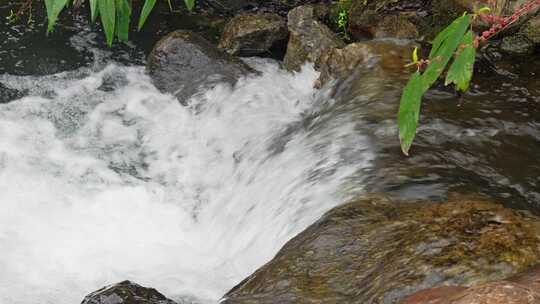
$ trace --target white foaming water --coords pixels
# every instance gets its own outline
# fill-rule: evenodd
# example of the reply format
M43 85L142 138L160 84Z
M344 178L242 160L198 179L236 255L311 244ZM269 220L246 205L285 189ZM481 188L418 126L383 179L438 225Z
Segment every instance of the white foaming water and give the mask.
M11 87L28 89L31 96L0 107L0 304L78 304L86 294L105 285L127 279L156 288L173 299L196 299L200 302L215 302L228 290L271 258L284 243L346 197L339 188L352 173L369 166L372 156L366 147L366 139L352 133L354 123L345 121L316 134L303 126L303 117L315 110L321 102L311 85L317 74L309 67L295 76L282 71L273 63L259 61L256 65L263 75L241 80L233 90L224 84L193 98L191 107L183 107L173 97L159 93L141 68L110 65L98 72L81 71L41 77L2 76L1 81ZM353 163L343 161L343 149L363 156Z

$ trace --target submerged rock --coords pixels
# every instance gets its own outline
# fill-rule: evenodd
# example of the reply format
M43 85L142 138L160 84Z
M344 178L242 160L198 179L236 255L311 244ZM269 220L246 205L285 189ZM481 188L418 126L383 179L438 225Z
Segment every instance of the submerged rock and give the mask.
M92 293L85 297L81 304L176 304L175 302L167 298L156 290L152 288L143 287L135 283L128 281L124 281L122 282L104 287Z
M317 6L309 5L298 7L290 11L288 15L288 28L290 32L288 45L284 61L284 66L289 70L298 71L305 62L316 62L322 53L329 49L337 47L344 47L345 43L325 25L317 19L324 13L319 12Z
M225 27L218 46L230 54L239 56L270 55L273 48L277 49L277 52L282 53L285 48L288 34L286 19L274 13L250 13L246 14L242 14L231 19Z
M22 98L24 94L21 92L17 90L7 87L1 83L0 84L0 103L6 103L12 101L16 99Z
M164 92L174 94L184 105L188 98L200 90L224 82L234 85L238 79L252 71L247 65L222 51L218 49L199 35L189 31L178 30L167 35L158 42L148 57L147 69L156 87Z
M460 285L477 284L505 278L518 272L538 261L540 257L540 241L538 236L539 218L528 214L512 210L487 200L473 197L457 196L444 203L410 202L392 201L382 196L370 196L333 209L326 214L318 221L287 243L273 259L230 291L224 298L224 303L396 303L415 291L439 285Z

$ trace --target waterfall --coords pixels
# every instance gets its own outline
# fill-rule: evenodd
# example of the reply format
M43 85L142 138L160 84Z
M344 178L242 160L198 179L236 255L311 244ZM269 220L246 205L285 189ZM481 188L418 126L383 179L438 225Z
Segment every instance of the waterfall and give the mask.
M214 303L228 290L274 256L283 244L330 209L348 198L347 179L353 173L370 167L373 157L367 137L353 131L356 122L351 119L322 120L316 113L333 102L324 91L318 92L311 87L318 75L310 65L295 75L281 70L276 62L256 60L249 62L262 74L242 79L234 88L222 84L193 96L186 108L171 96L160 93L152 84L143 67L110 64L98 69L84 68L47 76L0 76L0 82L26 93L26 97L0 106L0 304L78 304L85 294L108 284L127 279L156 288L171 298L189 303Z

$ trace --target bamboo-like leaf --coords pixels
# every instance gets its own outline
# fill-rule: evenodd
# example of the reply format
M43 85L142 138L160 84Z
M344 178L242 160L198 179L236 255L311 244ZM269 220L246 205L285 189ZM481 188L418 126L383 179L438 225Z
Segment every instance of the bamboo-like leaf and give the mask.
M107 43L110 47L114 39L116 19L116 9L115 0L98 0L98 6L100 14L101 21L105 32Z
M68 0L45 0L45 3L47 12L48 22L48 26L47 31L48 33L52 31L60 13L68 3L70 1Z
M91 15L91 20L93 24L95 22L98 15L99 15L98 4L98 0L89 0Z
M407 155L411 146L416 133L419 117L422 96L424 92L423 89L423 81L420 72L417 71L412 75L404 89L401 97L398 118L399 138L402 150L405 155Z
M184 0L185 4L189 11L191 11L193 9L195 2L195 0Z
M123 42L127 42L129 37L129 28L131 17L131 8L128 0L116 0L116 10L117 14L116 19L116 34L119 40Z
M474 37L474 33L469 30L465 35L457 52L457 56L454 60L448 71L445 82L445 85L455 83L457 89L465 92L468 88L472 78L475 59L476 54L476 50L473 44Z
M430 62L424 73L422 75L424 85L422 90L427 91L439 77L444 70L456 50L462 41L463 37L470 25L471 17L469 14L465 14L454 21L450 26L450 30L445 34L445 38L441 42L437 42L438 47L437 51L430 56Z
M155 6L156 0L146 0L141 11L141 14L139 20L138 26L138 30L140 31L144 25L154 6Z
M471 15L465 14L455 20L448 26L440 32L432 42L432 48L429 55L429 59L432 59L439 50L444 41L456 31L463 27L463 23L467 23L467 26L470 25L471 19Z

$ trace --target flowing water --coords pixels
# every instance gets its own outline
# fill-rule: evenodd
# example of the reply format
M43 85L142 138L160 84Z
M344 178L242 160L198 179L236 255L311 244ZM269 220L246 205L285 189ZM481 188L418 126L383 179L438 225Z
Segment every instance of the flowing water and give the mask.
M157 288L169 297L187 303L214 303L228 290L268 260L288 240L318 218L325 211L365 191L381 191L401 197L442 198L453 190L480 192L499 198L509 205L538 210L540 165L534 160L540 149L539 117L540 83L522 80L538 70L533 65L511 67L526 76L499 75L495 82L491 71L480 75L473 89L459 104L456 97L443 90L434 90L428 98L421 131L410 159L400 155L396 140L395 112L402 82L391 83L382 91L366 81L366 91L351 98L334 98L329 90L315 91L312 85L318 75L309 64L298 74L286 73L273 60L253 59L247 62L263 73L243 79L233 88L222 85L195 95L186 108L171 96L159 92L144 71L144 57L156 36L140 34L129 45L110 50L103 46L103 37L80 16L48 38L43 35L43 24L24 26L0 25L0 33L8 37L0 42L0 103L0 304L76 304L88 293L105 285L126 279ZM0 4L0 12L6 13L11 6Z

